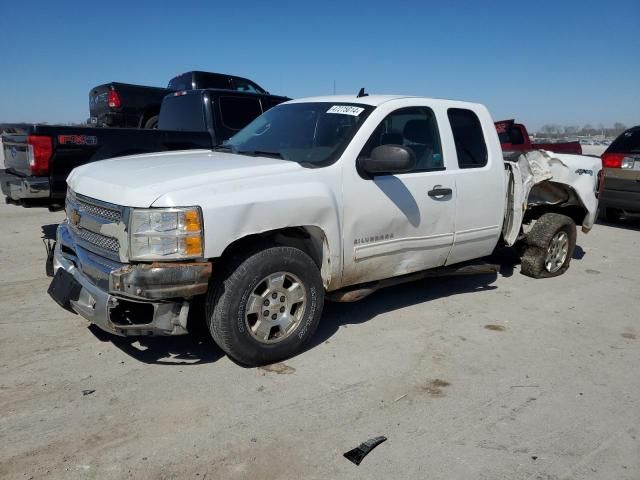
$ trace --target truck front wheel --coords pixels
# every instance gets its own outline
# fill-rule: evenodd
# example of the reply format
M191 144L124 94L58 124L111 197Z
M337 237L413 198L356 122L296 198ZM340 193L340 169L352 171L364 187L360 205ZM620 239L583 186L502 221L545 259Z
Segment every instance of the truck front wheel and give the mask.
M253 366L274 363L298 353L302 347L314 334L322 314L324 290L318 267L306 253L296 248L281 246L275 246L252 252L231 260L221 278L213 281L208 295L206 316L209 328L215 342L232 358L242 364Z
M567 270L574 252L577 234L575 222L570 217L554 213L546 213L539 218L525 238L526 246L521 261L521 273L534 278L546 278L558 276Z

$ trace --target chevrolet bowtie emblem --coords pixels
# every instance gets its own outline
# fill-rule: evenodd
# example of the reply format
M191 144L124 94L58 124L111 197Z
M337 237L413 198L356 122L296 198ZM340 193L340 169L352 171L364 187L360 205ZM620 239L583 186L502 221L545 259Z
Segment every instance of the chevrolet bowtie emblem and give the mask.
M80 214L77 209L72 209L69 213L69 220L72 225L77 226L80 222Z

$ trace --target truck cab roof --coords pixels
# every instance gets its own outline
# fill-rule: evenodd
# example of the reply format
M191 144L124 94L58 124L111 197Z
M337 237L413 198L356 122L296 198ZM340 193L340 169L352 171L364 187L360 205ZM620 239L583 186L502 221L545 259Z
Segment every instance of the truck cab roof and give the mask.
M275 95L268 93L263 93L247 91L240 91L218 88L203 88L205 89L188 90L184 90L171 93L168 96L201 95L205 93L221 94L235 96L239 95L246 96L264 97L266 96L270 97L285 98L289 98L284 96L279 95Z
M383 94L373 94L360 97L354 95L333 95L303 98L289 101L288 103L309 103L313 102L344 103L352 103L368 105L376 107L388 102L392 101L408 99L419 99L429 101L435 103L440 103L449 105L454 104L457 106L481 106L481 104L455 100L441 99L427 97L403 95Z

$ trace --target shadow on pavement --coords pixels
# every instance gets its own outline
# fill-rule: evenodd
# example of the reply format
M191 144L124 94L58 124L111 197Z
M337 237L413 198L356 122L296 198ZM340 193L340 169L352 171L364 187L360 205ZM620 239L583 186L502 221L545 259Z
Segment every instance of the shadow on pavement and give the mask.
M200 332L199 329L187 335L160 337L123 337L112 335L101 330L94 325L89 325L89 329L100 341L109 342L134 359L147 364L182 366L212 363L222 358L225 354L215 343L208 332Z
M496 274L483 275L433 278L404 284L380 290L365 299L352 303L340 303L326 302L322 319L315 335L306 350L313 348L333 336L341 326L365 323L379 315L432 300L456 295L498 289L493 284L497 278Z
M582 247L578 245L576 245L572 256L572 259L577 260L582 260L586 254L586 253Z
M323 316L315 336L302 352L312 349L330 338L344 325L353 325L365 323L379 315L440 298L498 289L493 283L497 280L497 274L480 274L465 276L437 277L403 284L379 290L363 300L352 303L343 303L325 302ZM204 325L203 310L198 315L199 319L190 323L190 331L189 335L170 337L121 337L109 334L92 325L89 328L100 341L109 342L133 358L144 363L163 365L182 365L212 363L226 355L215 343ZM491 263L498 263L501 267L500 276L509 277L516 273L514 268L520 261L517 252L513 249L501 249L485 260ZM577 245L572 258L580 261L587 253Z

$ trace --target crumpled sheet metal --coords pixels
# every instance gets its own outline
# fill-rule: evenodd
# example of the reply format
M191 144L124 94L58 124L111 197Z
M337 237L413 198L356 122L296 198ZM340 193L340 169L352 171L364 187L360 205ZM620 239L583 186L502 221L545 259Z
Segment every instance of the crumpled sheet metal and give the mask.
M538 184L550 180L555 183L568 186L576 193L571 198L580 200L588 212L583 223L583 231L588 231L594 223L597 207L597 200L595 196L595 173L599 170L598 159L579 155L559 154L542 150L521 153L516 162L505 162L511 173L509 188L509 198L511 210L507 216L503 231L504 238L507 245L513 245L518 237L524 213L528 209L531 190ZM558 197L558 189L549 189L548 193L550 204L557 203Z

